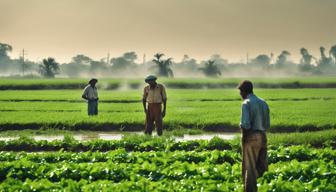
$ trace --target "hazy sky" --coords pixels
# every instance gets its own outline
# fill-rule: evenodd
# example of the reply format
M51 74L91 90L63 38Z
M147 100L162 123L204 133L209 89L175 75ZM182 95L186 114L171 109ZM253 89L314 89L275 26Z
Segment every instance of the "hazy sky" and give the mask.
M99 59L106 56L108 52L114 57L128 51L136 51L141 59L143 54L147 54L147 60L151 59L153 54L157 52L162 52L178 61L186 54L197 59L206 59L216 52L231 61L245 60L247 51L252 58L261 53L268 54L272 52L277 55L284 49L291 51L293 59L299 58L299 48L305 47L318 57L320 44L324 46L329 50L330 46L336 44L336 0L0 0L0 42L7 43L14 47L12 57L18 57L21 49L26 49L30 60L38 60L51 55L61 62L70 61L71 57L79 53L87 55L95 59Z

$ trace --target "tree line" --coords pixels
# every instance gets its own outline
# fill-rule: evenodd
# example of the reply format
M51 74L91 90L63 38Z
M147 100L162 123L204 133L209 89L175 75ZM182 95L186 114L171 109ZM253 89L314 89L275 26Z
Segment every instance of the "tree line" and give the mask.
M224 75L229 75L235 73L241 73L242 71L253 72L258 75L259 74L282 72L292 74L314 74L318 75L331 74L336 74L336 45L332 46L327 53L325 47L320 47L320 54L318 58L314 56L305 48L300 48L301 59L299 63L295 63L290 59L291 53L284 49L277 57L272 54L261 54L252 59L248 59L244 62L230 63L219 54L215 54L205 61L199 61L184 54L182 61L174 61L172 57L167 57L162 53L157 53L148 61L145 60L141 63L137 63L138 55L134 52L127 52L118 57L110 58L104 58L100 60L95 60L86 55L80 54L73 57L69 63L60 64L52 57L46 58L39 62L31 61L22 57L13 59L8 55L12 50L12 46L4 43L0 43L0 74L8 74L14 76L40 76L48 78L53 78L57 75L70 77L93 76L104 76L109 77L114 75L141 76L145 74L152 73L166 77L174 77L176 73L179 76L187 74L191 76L203 74L208 77L218 77Z

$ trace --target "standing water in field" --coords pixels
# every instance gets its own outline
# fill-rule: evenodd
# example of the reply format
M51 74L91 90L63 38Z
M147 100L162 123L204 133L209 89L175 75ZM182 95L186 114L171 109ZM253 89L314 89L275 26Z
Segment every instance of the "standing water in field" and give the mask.
M97 139L108 140L121 140L125 134L134 134L143 135L143 132L93 132L91 133L80 133L76 134L76 133L72 134L73 138L79 141L88 141ZM185 134L182 136L173 136L177 142L178 141L200 140L210 140L214 137L218 137L223 139L228 140L234 139L237 135L237 133L203 133L205 134L201 134L193 135ZM64 135L60 134L61 135L35 135L27 136L37 141L44 140L50 141L57 140L62 140L64 139ZM20 138L17 136L9 136L1 137L0 135L0 141L6 141L18 139Z

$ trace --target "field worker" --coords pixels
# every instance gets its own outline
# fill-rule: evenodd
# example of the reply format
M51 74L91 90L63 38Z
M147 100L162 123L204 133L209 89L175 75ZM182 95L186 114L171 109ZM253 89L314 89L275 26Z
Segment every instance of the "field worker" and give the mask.
M165 88L162 84L158 84L156 81L157 77L153 75L150 75L146 77L145 82L149 84L149 85L144 88L143 99L143 104L145 115L146 113L145 134L151 135L154 127L154 121L156 126L158 136L162 135L163 123L163 118L165 117L166 111L166 104L167 98ZM163 111L162 108L162 103L163 105Z
M246 80L241 82L237 88L240 90L240 94L243 100L242 107L240 126L242 133L242 175L244 183L244 190L247 192L252 192L257 191L257 178L262 176L264 172L268 169L267 156L267 145L266 130L270 128L270 121L269 108L266 102L262 99L253 94L253 85L251 81Z
M90 116L94 115L98 115L98 91L96 85L96 84L98 81L98 80L94 78L90 80L88 84L84 89L82 96L83 99L87 100L88 104L88 115Z

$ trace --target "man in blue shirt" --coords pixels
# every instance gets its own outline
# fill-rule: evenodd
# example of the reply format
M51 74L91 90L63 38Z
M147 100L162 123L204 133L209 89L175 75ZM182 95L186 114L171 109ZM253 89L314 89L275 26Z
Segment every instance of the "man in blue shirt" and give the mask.
M244 183L244 188L246 192L252 192L257 191L257 178L261 176L268 169L267 156L267 145L266 130L270 128L270 121L269 108L266 102L262 99L253 94L253 85L251 81L244 80L240 83L238 87L241 96L243 100L242 107L240 126L242 133L242 153L243 157L242 162L242 175Z

